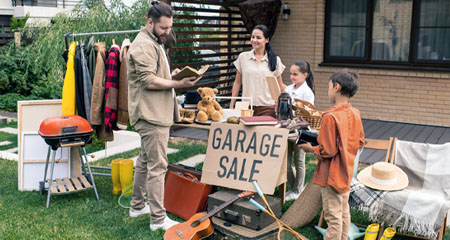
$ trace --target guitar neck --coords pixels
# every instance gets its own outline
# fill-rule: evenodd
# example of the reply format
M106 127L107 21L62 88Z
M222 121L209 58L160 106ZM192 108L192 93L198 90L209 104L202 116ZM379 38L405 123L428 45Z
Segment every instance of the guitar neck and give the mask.
M199 222L202 222L207 219L213 216L222 210L229 205L230 205L234 202L240 199L241 197L240 195L236 195L231 199L223 203L209 212L204 216L199 219Z

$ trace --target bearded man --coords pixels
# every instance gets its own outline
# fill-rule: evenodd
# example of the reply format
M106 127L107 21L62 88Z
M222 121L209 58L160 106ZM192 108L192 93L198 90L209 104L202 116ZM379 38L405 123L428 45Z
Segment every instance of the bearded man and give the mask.
M183 79L179 81L172 81L171 77L180 71L176 68L171 74L164 44L173 26L173 10L168 4L154 1L148 13L146 26L141 28L140 32L130 46L128 54L128 106L131 125L134 125L141 138L141 152L136 162L131 207L128 216L135 217L150 214L150 228L153 232L159 229L165 230L178 223L167 216L164 206L164 180L168 165L167 150L170 127L173 123L174 95L174 88L192 87L200 78L196 79L192 77ZM148 204L144 200L147 192Z

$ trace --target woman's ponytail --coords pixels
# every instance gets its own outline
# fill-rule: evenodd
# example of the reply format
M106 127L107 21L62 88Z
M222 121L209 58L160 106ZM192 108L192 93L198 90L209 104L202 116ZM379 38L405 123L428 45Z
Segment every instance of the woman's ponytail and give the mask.
M276 70L277 66L277 56L275 52L273 50L270 44L270 42L267 42L265 46L265 50L267 54L269 62L269 68L272 72ZM254 27L253 30L257 29L262 31L265 38L268 39L269 39L269 35L268 28L264 25L258 25Z

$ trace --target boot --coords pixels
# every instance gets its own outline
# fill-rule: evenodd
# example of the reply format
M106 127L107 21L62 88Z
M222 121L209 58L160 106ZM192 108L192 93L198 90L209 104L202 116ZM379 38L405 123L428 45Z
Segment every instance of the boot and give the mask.
M112 193L116 195L121 194L122 190L122 189L120 181L120 162L124 159L116 159L111 162L111 175L113 184L113 188Z
M130 188L133 184L133 160L131 159L123 159L120 163L120 180L122 192L123 196L127 196L132 194L132 188Z
M397 231L393 228L389 227L384 230L383 235L380 240L391 240L394 236L396 232Z
M366 228L364 240L375 240L377 239L378 231L379 231L380 225L376 223L373 223Z

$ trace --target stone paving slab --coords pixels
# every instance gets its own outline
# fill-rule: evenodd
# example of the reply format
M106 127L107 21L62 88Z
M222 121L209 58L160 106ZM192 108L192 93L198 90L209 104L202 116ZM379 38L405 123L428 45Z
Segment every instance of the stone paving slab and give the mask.
M204 160L206 156L205 154L198 154L182 161L178 162L180 164L187 166L194 167L198 164L204 161Z
M13 161L18 161L18 154L6 152L7 151L0 151L0 159L12 160Z
M17 136L18 132L18 129L16 128L6 127L4 128L0 128L0 131L12 134L16 134Z
M8 141L2 141L1 143L0 141L0 146L8 145L12 143Z
M14 153L18 151L18 149L16 146L15 148L11 148L11 149L4 150L5 152Z

